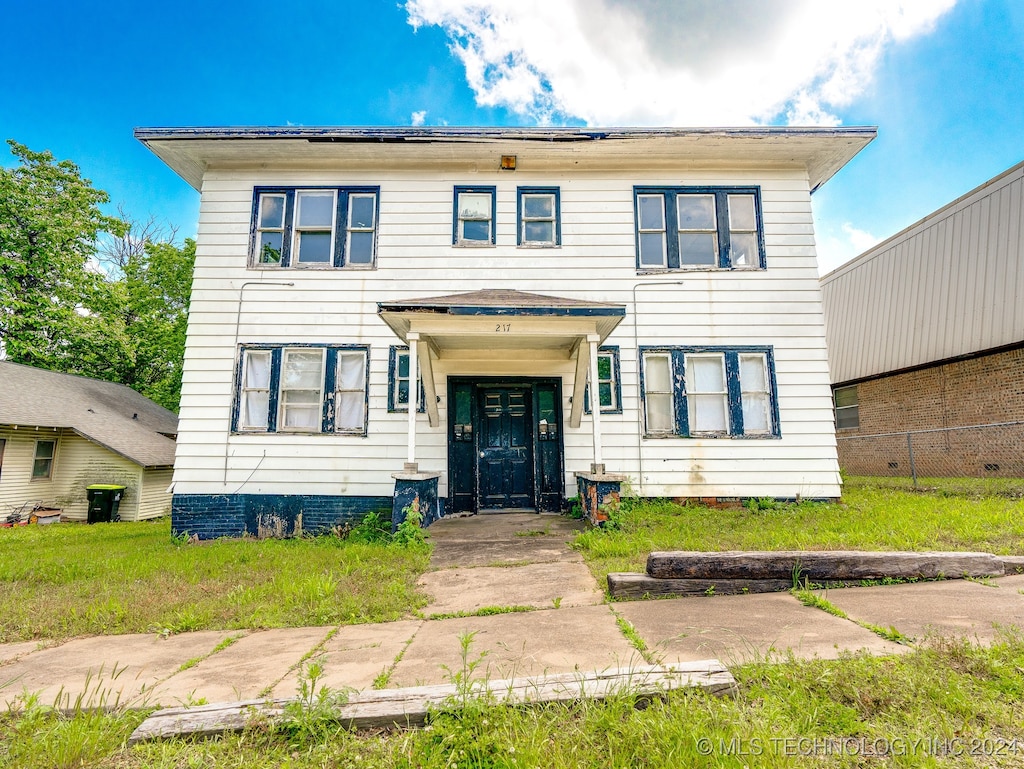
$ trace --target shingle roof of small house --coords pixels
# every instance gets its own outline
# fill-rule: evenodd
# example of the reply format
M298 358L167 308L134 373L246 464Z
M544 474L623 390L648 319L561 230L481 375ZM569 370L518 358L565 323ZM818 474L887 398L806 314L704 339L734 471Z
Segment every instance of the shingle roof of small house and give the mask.
M144 467L173 466L178 416L124 385L84 377L54 372L0 360L0 426L66 428L99 445Z

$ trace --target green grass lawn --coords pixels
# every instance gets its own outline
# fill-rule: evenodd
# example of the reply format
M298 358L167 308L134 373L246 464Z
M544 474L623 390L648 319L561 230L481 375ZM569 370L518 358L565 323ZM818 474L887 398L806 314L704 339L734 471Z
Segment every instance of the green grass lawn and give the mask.
M189 545L171 538L169 518L150 522L88 525L68 524L0 529L0 642L85 635L364 623L398 619L427 602L414 583L429 564L429 547L403 547L382 541L360 541L332 536L286 540L225 539Z
M735 699L677 692L640 710L630 697L537 707L473 706L461 713L437 713L426 730L397 729L351 733L309 712L290 726L256 724L243 733L205 740L173 740L125 748L125 739L147 714L131 711L60 714L31 703L22 713L0 714L0 767L45 768L314 767L671 767L1024 766L1024 636L1010 628L990 647L938 638L897 657L849 655L837 660L769 660L732 669L741 689ZM87 526L65 525L0 531L0 640L120 632L281 626L390 620L424 604L414 582L428 564L428 549L329 537L282 541L224 540L189 546L171 539L167 520L153 523ZM851 483L841 504L758 504L732 511L658 502L624 503L618 530L587 531L575 542L599 577L611 570L642 571L648 551L663 549L965 549L1024 554L1024 503L1013 499L885 490Z
M847 484L841 503L800 502L752 504L734 509L715 509L697 505L682 506L668 501L623 500L618 530L591 529L580 534L573 545L581 551L601 585L609 572L644 572L648 553L658 550L722 551L727 550L950 550L991 552L997 554L1024 554L1024 500L995 495L969 496L879 488L866 484Z

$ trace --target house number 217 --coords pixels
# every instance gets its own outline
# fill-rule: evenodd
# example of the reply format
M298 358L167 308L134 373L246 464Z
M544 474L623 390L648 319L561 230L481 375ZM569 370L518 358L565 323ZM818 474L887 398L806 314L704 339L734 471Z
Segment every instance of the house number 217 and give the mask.
M511 328L511 323L497 323L495 329L495 333L505 333L510 332Z

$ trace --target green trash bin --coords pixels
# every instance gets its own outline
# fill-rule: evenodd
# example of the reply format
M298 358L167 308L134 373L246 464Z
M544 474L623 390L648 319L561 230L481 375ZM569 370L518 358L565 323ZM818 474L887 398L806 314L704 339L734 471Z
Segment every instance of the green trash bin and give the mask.
M87 487L88 507L88 523L107 522L115 522L119 520L118 508L126 487L121 485L107 484L94 484Z

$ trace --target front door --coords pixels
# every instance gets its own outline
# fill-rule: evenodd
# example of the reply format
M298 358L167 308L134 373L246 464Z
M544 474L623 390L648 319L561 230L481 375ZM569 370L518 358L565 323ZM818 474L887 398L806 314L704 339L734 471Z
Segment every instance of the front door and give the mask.
M479 437L478 442L478 510L535 509L534 482L533 435L531 409L531 389L526 387L480 387L478 392Z
M523 510L559 512L563 498L560 381L552 378L451 377L449 381L448 434L449 477L446 510L453 513Z

